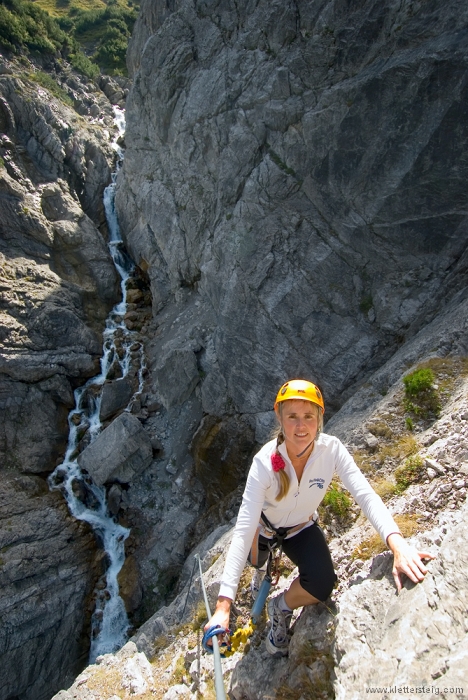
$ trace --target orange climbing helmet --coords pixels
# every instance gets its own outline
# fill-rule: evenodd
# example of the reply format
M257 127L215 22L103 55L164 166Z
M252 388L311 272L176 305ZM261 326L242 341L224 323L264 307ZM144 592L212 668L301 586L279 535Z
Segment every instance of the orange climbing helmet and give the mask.
M300 399L309 401L314 403L321 407L321 408L324 413L324 403L322 394L316 385L308 381L299 379L295 379L287 382L281 387L277 395L275 403L275 409L279 403L291 399Z

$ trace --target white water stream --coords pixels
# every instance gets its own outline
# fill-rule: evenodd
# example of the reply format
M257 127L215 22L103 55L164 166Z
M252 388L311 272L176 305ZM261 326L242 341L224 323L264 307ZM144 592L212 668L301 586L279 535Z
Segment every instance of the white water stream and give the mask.
M108 563L105 588L96 591L96 606L92 617L91 634L90 663L94 663L97 656L115 651L126 642L129 623L124 604L119 594L117 578L125 559L124 543L130 531L116 522L107 509L105 488L97 487L88 474L82 472L77 462L78 444L85 434L88 441L92 442L101 431L100 410L102 388L110 372L123 378L131 371L138 377L138 389L125 410L129 410L133 400L142 391L144 366L143 346L134 332L128 330L123 319L127 309L127 294L126 285L134 266L124 249L114 206L116 176L122 161L123 153L116 141L125 131L124 112L114 107L119 134L113 145L120 157L111 183L104 192L104 203L110 235L109 247L112 258L121 279L122 301L113 308L106 322L100 374L75 391L75 407L69 415L69 440L64 460L49 477L50 490L60 490L66 499L70 512L75 518L88 522L94 530L107 556Z

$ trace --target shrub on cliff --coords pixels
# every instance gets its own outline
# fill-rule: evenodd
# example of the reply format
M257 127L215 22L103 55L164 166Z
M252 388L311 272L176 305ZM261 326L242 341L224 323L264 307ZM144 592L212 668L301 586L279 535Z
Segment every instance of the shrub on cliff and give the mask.
M405 410L423 418L439 417L440 411L440 402L438 394L434 385L435 377L433 371L429 368L425 367L416 370L403 378L403 382L405 387L405 393L404 406Z
M132 7L125 7L114 1L108 3L107 7L101 9L85 10L72 6L66 21L73 23L73 31L76 38L85 49L92 54L92 60L105 70L112 73L126 73L126 54L128 43L137 14L136 10Z
M128 43L137 14L137 10L130 2L111 0L106 4L91 10L85 9L76 3L44 3L27 0L3 0L0 6L0 46L14 53L30 52L43 54L60 55L68 59L75 69L90 78L96 78L101 68L107 72L122 74L126 72L126 53ZM47 10L59 14L56 19Z
M25 0L4 0L0 6L0 44L14 53L18 53L25 49L41 53L55 54L70 47L70 40L67 34L61 29L57 23L49 14L33 3Z

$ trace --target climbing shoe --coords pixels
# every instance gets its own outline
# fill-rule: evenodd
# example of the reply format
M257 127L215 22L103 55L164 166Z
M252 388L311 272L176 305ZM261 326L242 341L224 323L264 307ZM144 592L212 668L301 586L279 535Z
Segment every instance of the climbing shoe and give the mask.
M265 645L268 652L275 657L287 656L290 639L289 631L292 615L292 611L284 611L280 608L279 601L282 596L279 595L269 601L268 606L268 612L270 623L270 628L265 641Z

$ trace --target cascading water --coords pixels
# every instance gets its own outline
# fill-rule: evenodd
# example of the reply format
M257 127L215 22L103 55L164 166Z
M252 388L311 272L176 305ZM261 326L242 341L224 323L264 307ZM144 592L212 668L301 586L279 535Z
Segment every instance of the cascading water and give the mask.
M84 438L89 445L101 431L100 411L102 388L110 373L113 378L125 378L131 371L138 383L138 387L126 410L130 410L133 401L143 390L144 357L142 344L138 339L135 332L128 330L123 318L127 309L127 283L134 267L123 246L114 206L116 176L122 162L123 152L116 140L113 145L118 154L117 169L104 193L104 203L110 235L109 246L110 252L121 279L122 301L113 308L106 322L100 374L75 391L75 407L69 415L69 440L64 460L49 477L50 490L60 490L66 499L71 514L77 519L86 521L91 525L102 545L108 560L105 588L96 592L96 604L91 623L90 663L94 662L97 656L115 651L126 642L129 623L124 604L120 596L117 578L125 559L124 543L130 531L116 522L107 509L105 488L97 487L88 474L81 471L77 461L79 441ZM119 134L117 139L125 132L124 112L114 107Z

